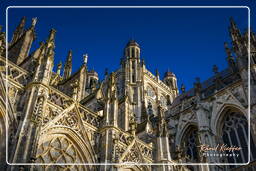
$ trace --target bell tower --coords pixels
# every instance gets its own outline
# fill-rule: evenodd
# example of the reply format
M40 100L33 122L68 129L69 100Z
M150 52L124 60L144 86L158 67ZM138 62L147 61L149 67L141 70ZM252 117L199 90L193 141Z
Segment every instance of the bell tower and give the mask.
M125 117L127 121L128 124L131 113L137 114L135 119L139 124L141 121L141 106L142 84L142 70L140 58L140 52L141 52L139 44L134 40L130 40L127 44L124 50L124 55L121 62L122 66L122 69L124 73L124 83L125 87L124 88L124 92L126 96L129 96L130 101L129 105L127 102L126 107L130 109L129 114L127 111Z

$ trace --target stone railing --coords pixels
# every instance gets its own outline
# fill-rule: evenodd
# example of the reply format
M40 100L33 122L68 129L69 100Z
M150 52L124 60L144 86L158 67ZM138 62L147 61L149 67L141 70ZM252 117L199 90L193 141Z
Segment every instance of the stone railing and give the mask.
M79 107L79 111L81 115L82 121L87 123L88 124L89 124L94 127L95 127L95 129L99 128L100 124L100 120L101 120L100 116L99 116L94 112L93 112L81 105Z
M9 61L6 61L6 59L2 57L0 57L0 65L3 69L7 64L7 72L6 69L1 70L4 76L4 78L7 78L9 82L10 81L21 87L25 86L27 83L29 76L29 72L28 72L22 68Z
M153 151L152 147L151 147L143 142L141 141L137 141L139 145L139 150L140 148L141 153L143 156L144 157L149 160L153 161Z
M63 110L67 108L73 103L74 103L74 100L70 97L66 95L60 91L52 87L51 87L49 95L49 102L54 104L58 106L63 109ZM91 111L85 107L78 103L75 103L78 105L78 109L81 115L82 116L80 116L83 122L85 122L91 126L96 129L100 124L100 116L98 116L96 112Z
M51 86L49 93L49 99L48 97L49 102L50 102L62 108L63 109L64 109L70 106L73 102L72 98L66 95L60 91L52 87Z

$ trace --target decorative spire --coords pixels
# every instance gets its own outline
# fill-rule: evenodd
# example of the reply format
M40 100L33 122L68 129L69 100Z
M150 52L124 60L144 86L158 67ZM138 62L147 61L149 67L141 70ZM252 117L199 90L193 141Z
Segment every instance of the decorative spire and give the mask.
M25 24L26 20L26 17L24 15L21 20L19 26L18 24L17 29L24 29Z
M142 59L141 64L142 66L145 65L145 61L146 60Z
M156 71L156 77L159 78L159 72L157 68Z
M21 37L24 32L25 23L26 21L26 17L25 16L23 17L22 18L19 24L16 28L14 32L13 37L11 43L12 44L13 44Z
M238 30L234 20L233 17L230 17L230 23L231 29L236 30Z
M52 28L50 31L47 41L48 45L48 47L51 46L55 47L54 46L55 36L56 30Z
M57 74L60 75L61 70L62 66L62 63L61 60L57 66Z
M72 68L72 52L73 51L69 50L68 55L66 59L66 62L64 68L64 76L63 74L64 79L66 79L70 77L71 76Z
M237 27L235 23L233 18L231 16L230 21L230 25L229 29L231 38L234 43L238 43L239 40L240 42L241 36L240 31Z
M185 93L185 85L183 84L182 83L181 88L182 93Z

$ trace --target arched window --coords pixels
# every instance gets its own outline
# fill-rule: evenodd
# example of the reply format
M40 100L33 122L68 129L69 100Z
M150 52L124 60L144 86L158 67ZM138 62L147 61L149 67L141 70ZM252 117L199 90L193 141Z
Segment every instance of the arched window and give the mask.
M193 128L191 128L187 134L185 142L185 151L191 162L198 162L199 160L198 154L198 150L197 145L198 147L198 141L197 130L194 126Z
M235 154L239 154L236 156L227 157L228 162L231 163L247 163L248 161L248 123L246 118L241 112L228 109L229 110L225 110L222 129L223 130L222 135L223 143L230 147L232 146L241 147L242 149L238 151L235 151ZM251 160L255 160L256 158L256 154L254 153L256 150L255 144L253 143L252 136L251 135L251 140L250 144L251 144L250 156ZM231 168L235 166L230 166Z

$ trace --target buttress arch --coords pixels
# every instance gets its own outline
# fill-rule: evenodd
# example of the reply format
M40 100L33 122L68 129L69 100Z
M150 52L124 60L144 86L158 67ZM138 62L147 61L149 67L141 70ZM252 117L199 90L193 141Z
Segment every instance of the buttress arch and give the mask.
M96 170L96 166L88 165L91 163L96 163L96 158L91 146L83 140L81 136L80 136L74 131L70 128L66 127L56 127L58 126L50 128L47 133L43 134L40 138L36 156L37 158L37 163L47 163L51 164L55 163L78 164L77 166L67 165L68 166L61 165L63 166L40 166L46 170L50 168L46 167L52 167L52 169L75 170L83 170L85 171ZM86 165L79 165L80 164L88 164Z

